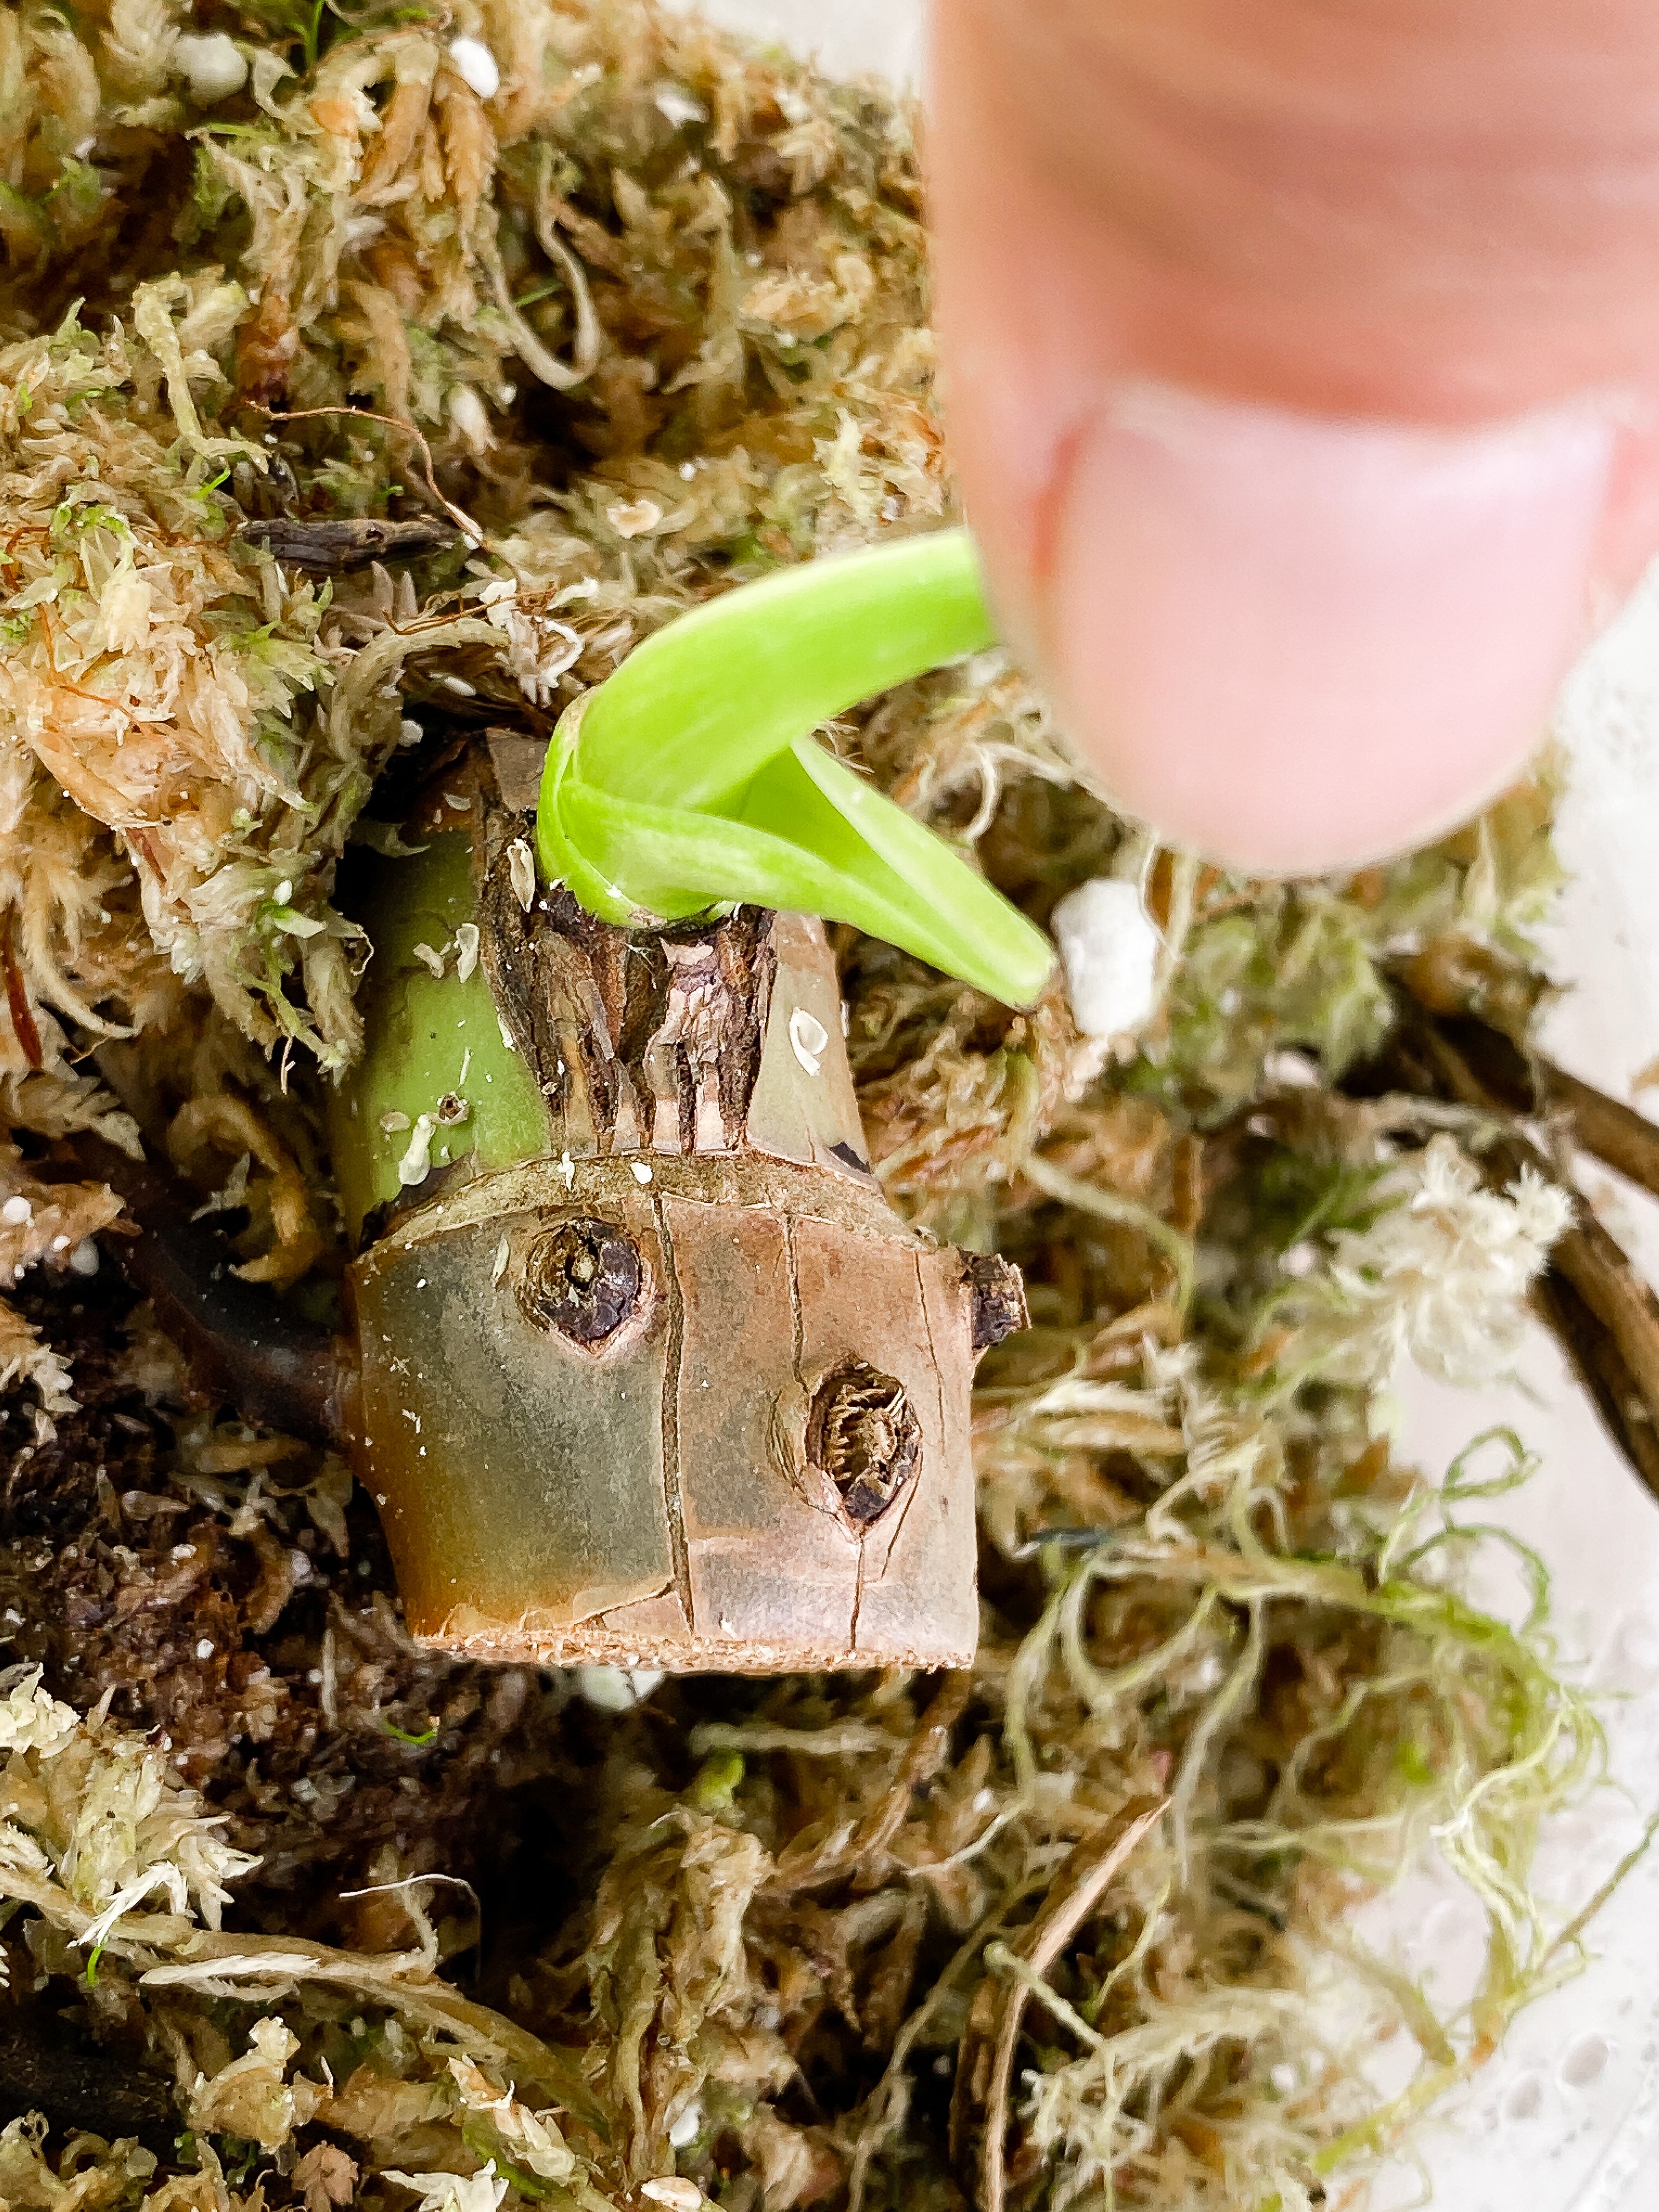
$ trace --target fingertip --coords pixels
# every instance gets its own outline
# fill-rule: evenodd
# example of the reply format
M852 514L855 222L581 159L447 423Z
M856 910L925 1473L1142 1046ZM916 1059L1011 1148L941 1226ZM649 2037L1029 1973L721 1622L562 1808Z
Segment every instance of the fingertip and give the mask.
M1435 432L1312 418L1147 386L1122 390L1063 444L1050 544L1031 599L1038 652L1068 730L1119 804L1172 842L1252 872L1305 872L1370 860L1450 827L1511 781L1543 735L1553 694L1581 643L1617 436L1610 417L1586 405L1477 431Z
M1545 732L1559 678L1659 547L1659 295L1632 280L1659 240L1649 60L1659 52L1654 13L1626 0L1591 20L1569 0L1499 10L1468 0L1427 10L1286 10L1272 0L1069 0L1035 12L1018 0L935 0L933 116L929 158L946 416L959 475L1004 620L1119 801L1170 836L1242 866L1309 871L1372 858L1437 833L1504 787Z

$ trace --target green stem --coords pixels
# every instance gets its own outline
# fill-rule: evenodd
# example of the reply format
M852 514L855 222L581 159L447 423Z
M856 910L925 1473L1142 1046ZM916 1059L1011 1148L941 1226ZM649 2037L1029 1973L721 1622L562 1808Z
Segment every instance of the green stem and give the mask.
M855 923L1012 1005L1032 1003L1054 966L1049 943L957 854L814 742L811 733L823 722L908 678L994 642L975 550L966 531L951 530L786 569L707 603L649 638L605 684L567 710L549 753L538 815L541 870L602 918L621 927L657 927L729 902L773 905Z

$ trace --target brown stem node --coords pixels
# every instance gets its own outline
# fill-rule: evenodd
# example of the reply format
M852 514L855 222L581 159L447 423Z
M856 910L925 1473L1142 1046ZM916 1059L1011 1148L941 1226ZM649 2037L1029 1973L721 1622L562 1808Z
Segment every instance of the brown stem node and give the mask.
M965 1257L965 1278L972 1299L973 1324L972 1346L977 1354L1002 1342L1006 1337L1030 1326L1023 1278L1018 1267L1000 1255L969 1255Z
M833 1480L851 1522L863 1528L884 1515L915 1474L922 1451L921 1425L901 1382L863 1362L850 1362L827 1378L814 1394L806 1428L807 1460Z
M519 1286L520 1301L528 1317L540 1328L559 1332L575 1343L592 1350L608 1342L638 1311L648 1292L647 1279L637 1243L621 1226L586 1218L567 1223L539 1238L530 1251Z

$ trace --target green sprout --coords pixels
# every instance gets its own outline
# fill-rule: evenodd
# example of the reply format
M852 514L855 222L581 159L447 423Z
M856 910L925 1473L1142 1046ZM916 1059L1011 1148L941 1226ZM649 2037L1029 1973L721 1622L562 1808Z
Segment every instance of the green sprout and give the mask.
M424 1732L417 1734L405 1729L383 1714L377 1717L380 1728L389 1736L411 1747L425 1749L435 1742L439 1734L439 1723L431 1721Z
M708 602L653 635L601 686L573 703L560 720L543 775L536 830L542 873L601 919L625 928L657 927L743 902L856 925L1012 1006L1031 1005L1054 965L1049 940L944 842L814 740L819 724L898 684L995 642L975 553L966 530L954 529L787 568Z
M307 74L315 70L321 54L328 0L259 0L255 11L267 22L273 37L290 42L297 41L301 47L304 71Z

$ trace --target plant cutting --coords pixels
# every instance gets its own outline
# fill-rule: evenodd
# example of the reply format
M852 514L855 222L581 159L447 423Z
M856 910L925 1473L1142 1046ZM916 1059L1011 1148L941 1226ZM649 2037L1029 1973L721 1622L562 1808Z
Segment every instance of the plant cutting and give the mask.
M842 999L818 917L855 922L1012 1003L1033 1000L1053 964L1048 940L944 844L834 758L812 733L826 717L992 639L970 542L958 531L795 568L732 592L664 629L565 714L546 752L532 827L521 810L537 744L502 732L444 769L407 835L423 852L377 863L365 1054L335 1101L334 1158L349 1220L364 1240L349 1276L361 1362L358 1463L380 1503L416 1634L472 1654L736 1670L967 1662L975 1643L974 1498L967 1407L975 1356L1021 1316L1015 1271L926 1241L896 1220L871 1173L842 1042Z
M1013 1005L1033 1000L1054 963L1048 940L962 860L824 750L814 728L860 700L992 640L970 540L956 530L803 567L735 591L666 628L565 713L550 745L508 729L446 749L389 856L368 864L361 910L377 951L362 995L364 1053L331 1101L333 1161L356 1253L347 1282L354 1334L299 1352L283 1331L240 1317L239 1354L226 1349L228 1308L191 1320L192 1268L172 1229L161 1296L235 1396L347 1441L386 1526L410 1628L428 1644L481 1656L742 1671L969 1662L975 1641L974 1495L967 1406L976 1355L1024 1319L1017 1270L927 1240L897 1220L871 1171L845 1053L841 997L820 918L854 922ZM137 1176L111 1165L136 1212L146 1204Z

